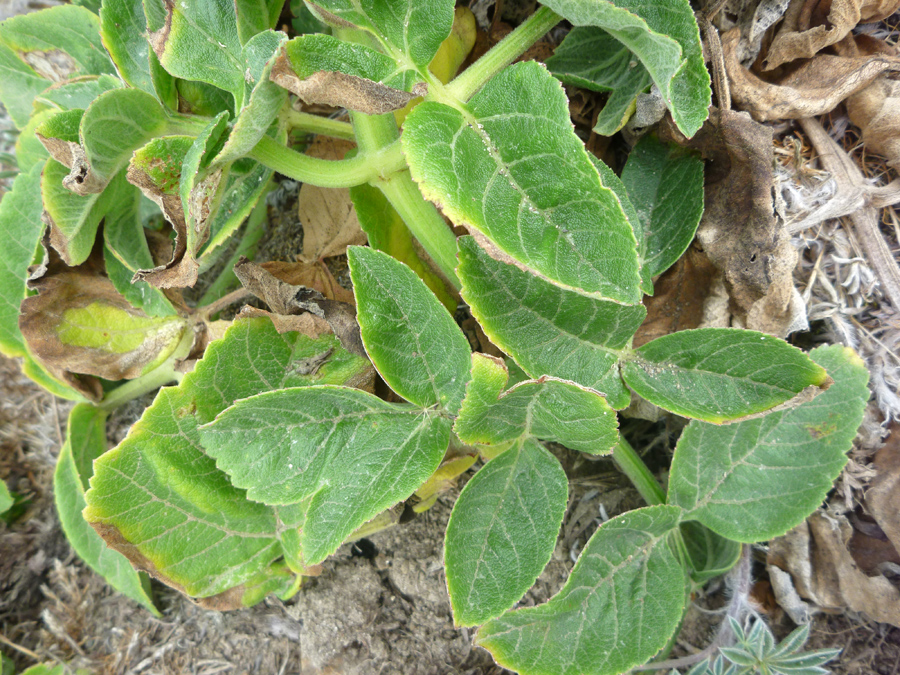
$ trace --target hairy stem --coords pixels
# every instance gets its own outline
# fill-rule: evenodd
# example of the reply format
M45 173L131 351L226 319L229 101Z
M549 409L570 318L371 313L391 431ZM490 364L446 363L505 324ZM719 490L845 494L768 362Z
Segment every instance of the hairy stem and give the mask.
M520 56L557 24L562 20L560 16L547 7L542 7L533 14L477 61L446 86L448 92L461 101L466 101L494 76Z
M645 501L651 506L665 503L667 496L649 469L629 443L620 434L619 439L613 450L612 456L619 469L628 477Z
M293 130L317 134L350 140L355 139L353 128L349 123L298 111L288 108L282 114L285 122Z

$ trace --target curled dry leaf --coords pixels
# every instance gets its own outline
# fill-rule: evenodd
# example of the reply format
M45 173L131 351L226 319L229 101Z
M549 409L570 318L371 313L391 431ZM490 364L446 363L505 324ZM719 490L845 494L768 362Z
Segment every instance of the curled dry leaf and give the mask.
M848 548L854 530L846 517L816 512L806 521L783 536L770 542L767 563L791 574L794 587L799 595L822 608L842 610L846 608L866 614L874 620L900 626L900 591L882 575L870 577L860 570ZM789 604L790 592L784 595ZM776 586L776 596L780 587Z
M763 70L771 70L794 59L812 58L823 49L844 39L857 24L878 21L888 17L900 8L900 0L792 0L785 15L784 20L768 50L763 66Z
M736 321L748 328L782 337L807 325L804 304L793 285L793 271L798 257L784 224L775 217L773 198L773 169L774 155L771 129L755 122L747 113L713 109L709 119L692 139L686 139L671 125L664 127L662 133L664 137L697 150L710 162L706 171L705 210L697 232L697 240L713 264L723 272Z
M25 299L22 304L19 326L31 352L50 373L79 390L93 400L100 400L102 393L99 384L80 376L91 375L113 381L138 377L157 367L173 353L180 342L187 326L186 320L177 316L153 318L136 309L117 292L110 279L76 268L64 272L43 276L30 285L39 293Z
M866 87L883 72L900 70L900 57L882 54L854 57L844 57L821 53L774 83L764 80L740 64L738 49L741 32L736 28L726 32L721 38L725 63L730 84L732 98L736 105L750 112L755 119L762 122L783 119L798 119L817 116L833 110L840 102Z
M895 554L900 551L900 495L900 435L895 428L887 443L878 452L875 457L876 476L866 494L867 510L875 520L887 539L893 546Z
M361 228L347 188L334 189L320 187L306 183L301 186L298 202L299 218L303 226L303 248L299 257L302 262L313 263L327 257L345 254L348 246L365 244L367 240ZM342 159L355 145L349 141L318 135L305 154L321 159L332 160Z

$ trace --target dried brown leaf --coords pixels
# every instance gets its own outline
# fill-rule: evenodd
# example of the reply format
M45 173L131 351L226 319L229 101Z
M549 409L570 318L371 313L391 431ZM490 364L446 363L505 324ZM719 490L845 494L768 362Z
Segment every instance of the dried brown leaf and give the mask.
M875 457L876 476L866 494L866 504L870 513L893 546L896 551L900 551L900 435L895 427L887 442L878 452Z
M848 97L866 87L883 72L900 70L900 57L881 54L855 57L845 57L828 54L820 54L774 82L764 80L740 64L738 52L740 30L736 28L726 32L721 38L726 68L731 87L732 98L736 105L748 111L759 121L807 118L827 113Z

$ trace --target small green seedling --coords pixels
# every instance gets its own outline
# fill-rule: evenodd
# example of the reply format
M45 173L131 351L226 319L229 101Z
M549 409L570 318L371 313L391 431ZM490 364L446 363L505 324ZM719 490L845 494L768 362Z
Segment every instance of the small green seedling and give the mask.
M681 623L692 588L734 566L742 544L782 535L816 509L843 467L868 395L865 368L850 350L823 346L808 354L765 334L725 327L683 331L632 348L632 338L647 314L641 300L691 243L703 209L702 161L649 137L636 144L620 177L588 152L573 128L561 80L611 93L596 130L609 134L624 125L639 93L655 84L680 132L691 137L706 119L711 93L696 22L687 0L665 2L549 0L511 34L453 79L471 43L471 21L448 0L318 0L299 24L328 31L293 38L274 30L284 0L104 0L43 10L0 24L0 95L18 129L18 178L0 205L0 344L5 354L23 357L25 373L57 395L76 400L54 482L61 522L77 552L116 588L156 612L137 568L208 606L225 609L254 604L270 593L289 598L312 568L412 495L433 500L449 447L471 449L456 474L480 456L485 462L460 494L447 527L445 554L447 584L456 625L479 626L476 639L501 665L522 673L621 674L660 655ZM313 186L348 188L370 245L347 250L357 310L272 278L239 256L253 256L274 171ZM545 442L593 455L611 454L649 504L605 522L589 540L563 589L545 605L515 609L551 557L568 501L567 476ZM678 441L665 491L618 432L617 414L636 396L691 420ZM164 387L118 447L106 449L106 419L116 405ZM239 279L269 302L273 315L213 323ZM292 139L311 133L355 140L356 153L336 161L298 153ZM505 360L473 351L450 313L460 296ZM547 64L513 61L564 18L575 27ZM195 306L179 293L215 268L226 250L230 258ZM349 123L295 111L292 94L307 103L347 108ZM372 394L373 367L394 394L390 402ZM469 232L457 238L443 217Z

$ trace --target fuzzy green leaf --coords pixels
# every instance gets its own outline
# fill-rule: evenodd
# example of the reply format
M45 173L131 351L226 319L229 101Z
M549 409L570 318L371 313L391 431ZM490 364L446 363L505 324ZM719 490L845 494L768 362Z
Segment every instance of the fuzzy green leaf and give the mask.
M546 63L551 72L564 83L600 92L610 92L607 102L599 113L593 130L598 134L609 136L620 130L635 111L637 96L651 86L652 78L646 69L628 48L601 28L587 26L573 28Z
M399 62L408 61L421 72L425 71L442 43L450 33L453 24L454 4L453 0L386 0L379 2L348 0L308 0L307 4L322 21L333 26L349 23L373 33L394 60Z
M458 412L470 376L471 350L467 340L446 309L411 269L387 255L371 248L351 247L347 253L357 306L358 319L363 343L375 367L389 386L402 397L422 408L438 405L451 414Z
M513 357L532 378L548 374L604 393L613 407L618 409L628 406L630 395L621 380L618 370L619 350L626 346L646 315L643 305L626 306L590 298L560 288L513 266L493 260L469 236L458 239L460 264L458 273L463 285L462 295L491 341Z
M33 110L33 99L53 83L39 75L28 65L19 58L14 51L0 41L0 98L16 128L22 130L28 123Z
M229 241L230 237L238 230L259 200L265 195L270 186L270 181L273 171L267 167L249 158L242 158L232 163L228 168L225 176L220 182L219 190L214 200L214 210L207 221L208 239L202 249L202 256L211 256L221 246Z
M460 440L468 444L498 445L514 440L531 436L561 443L572 449L593 454L603 454L610 451L618 439L616 414L600 394L572 383L547 377L522 382L503 393L507 380L506 366L502 361L476 352L472 357L472 375L454 429Z
M109 208L109 196L102 193L94 193L83 196L72 193L63 187L63 181L70 173L64 166L53 160L48 160L45 166L41 183L41 191L45 215L51 225L51 234L50 241L67 265L75 266L87 260L93 247L99 224Z
M124 83L117 77L104 74L99 76L85 76L75 81L55 86L40 93L35 99L35 105L42 104L50 105L63 110L87 109L91 103L103 93L115 89L124 88Z
M488 650L500 665L525 675L617 675L649 660L664 647L680 622L686 598L687 576L676 552L671 535L678 524L682 510L668 506L653 506L629 512L604 523L590 539L562 590L548 602L539 606L512 611L485 624L478 632L476 643Z
M68 540L79 557L92 569L103 577L115 589L142 605L156 616L160 615L145 591L139 575L123 555L107 547L105 542L84 519L81 513L85 506L84 493L93 472L92 461L107 451L106 428L106 412L88 404L78 404L72 409L68 420L66 440L60 452L53 478L54 497L61 524Z
M837 345L817 348L810 355L835 381L829 389L811 401L788 410L771 413L763 417L723 426L717 426L695 421L688 425L677 444L669 481L669 501L685 509L686 517L698 521L723 537L749 543L780 536L801 522L821 503L847 461L846 454L861 422L869 392L866 385L868 374L864 364L852 350Z
M236 321L222 340L210 343L202 360L178 387L164 388L123 442L95 462L95 473L86 496L85 518L113 545L128 550L132 561L191 595L205 597L231 590L245 605L257 601L269 590L288 593L293 583L279 559L286 553L280 542L297 524L297 514L247 500L245 491L233 487L214 461L200 450L199 425L207 423L236 400L274 389L321 384L340 384L360 377L370 368L365 359L345 352L332 334L314 339L295 333L278 334L267 318ZM310 362L320 365L311 370Z
M41 177L43 164L35 164L28 173L20 173L16 178L11 189L0 201L0 353L9 356L25 356L26 350L23 339L18 327L19 308L26 295L27 270L34 260L45 228L42 222Z
M560 82L534 61L514 64L495 77L462 108L429 101L416 106L404 124L403 145L413 176L426 197L438 203L453 221L478 231L487 239L495 257L505 257L556 284L587 294L627 304L639 302L641 293L635 236L614 192L602 186L597 172L571 125L567 101Z
M156 91L151 71L150 48L146 35L147 27L142 0L103 0L103 5L100 11L100 32L103 43L116 66L121 77L131 86L155 95Z
M592 26L602 28L632 51L659 88L677 126L686 136L693 136L707 117L711 96L710 79L705 67L698 27L688 0L669 0L663 3L641 0L545 0L544 4L571 22L575 26Z
M808 387L828 387L828 374L802 351L777 338L753 331L725 328L708 328L682 331L653 340L635 351L633 357L621 363L621 372L626 383L638 394L652 403L672 412L717 424L766 411L793 398Z
M245 45L256 35L275 27L286 0L234 0L238 33L241 44Z
M703 184L704 180L702 159L670 147L647 135L633 149L622 173L622 181L632 203L637 211L644 234L638 238L640 255L646 270L652 277L661 274L680 258L692 241L700 221L704 204Z
M29 173L35 165L42 164L49 157L49 153L35 134L35 130L48 120L60 112L56 110L48 109L35 113L18 135L15 145L15 155L18 173L22 174Z
M681 523L681 530L692 567L691 577L695 584L703 584L711 579L726 573L738 562L741 552L741 544L735 541L718 535L696 521L690 521Z
M448 588L455 622L459 626L477 625L500 615L518 601L533 584L551 557L567 503L567 478L558 460L534 440L525 440L491 460L467 483L455 504L447 527L444 556Z
M237 487L245 488L250 499L272 505L298 505L306 514L300 534L300 558L307 564L317 564L334 552L351 533L382 511L409 497L438 467L449 445L450 420L411 406L398 407L363 391L339 387L315 387L268 392L239 401L199 430L203 447Z

